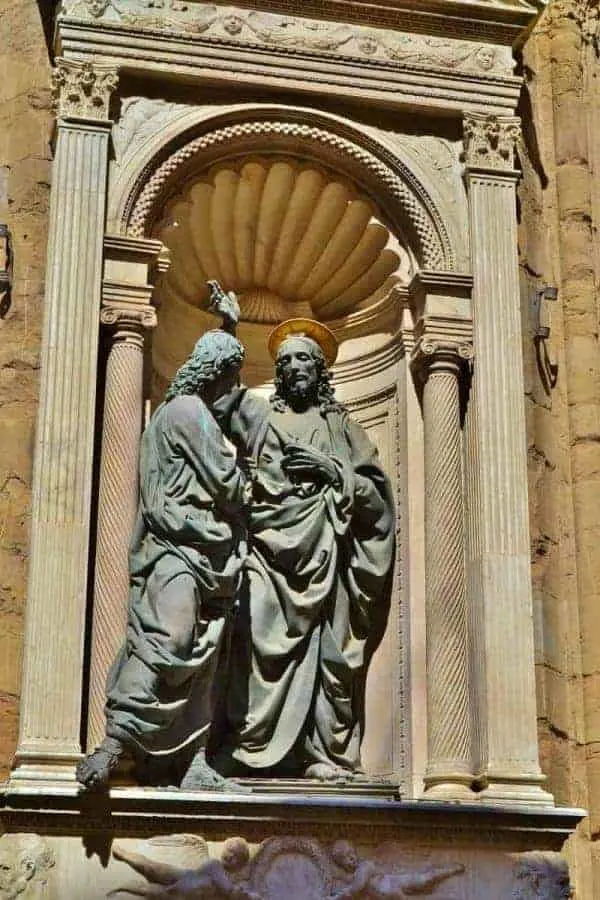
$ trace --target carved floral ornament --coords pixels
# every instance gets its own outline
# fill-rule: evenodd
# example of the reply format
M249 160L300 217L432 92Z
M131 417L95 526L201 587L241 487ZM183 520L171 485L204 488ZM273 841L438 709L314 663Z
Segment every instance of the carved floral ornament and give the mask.
M486 76L511 75L513 65L509 50L491 44L424 36L383 29L331 22L212 4L174 0L68 0L63 5L62 17L90 19L132 28L196 36L213 41L259 46L291 53L316 53L351 58L375 59L380 62L386 61L397 66L467 72Z
M516 143L520 135L520 119L512 116L504 116L467 114L464 121L464 160L467 167L511 171L514 165L514 156Z
M108 117L109 103L112 92L116 89L118 82L118 74L114 67L93 64L88 61L82 62L68 59L58 58L52 74L52 90L59 118L79 118L106 121Z

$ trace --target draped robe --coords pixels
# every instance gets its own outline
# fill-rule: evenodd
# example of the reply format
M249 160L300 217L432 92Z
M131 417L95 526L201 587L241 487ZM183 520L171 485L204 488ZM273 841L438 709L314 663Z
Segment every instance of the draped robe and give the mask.
M227 706L229 721L228 754L245 765L259 770L274 767L292 753L302 770L312 763L331 763L352 771L360 770L360 744L364 727L365 682L369 661L383 634L389 609L395 546L394 510L391 487L366 432L340 408L292 417L274 411L267 402L241 388L216 410L218 420L242 453L252 458L255 475L249 525L249 553L232 646ZM334 462L338 481L331 486L310 477L290 478L282 466L287 443L307 443L327 454Z
M183 395L169 400L157 409L143 435L140 462L140 498L138 520L130 551L130 591L126 642L109 674L107 689L107 734L151 754L169 754L205 734L211 725L227 637L227 626L239 584L245 549L245 526L242 522L244 477L210 410L197 395Z

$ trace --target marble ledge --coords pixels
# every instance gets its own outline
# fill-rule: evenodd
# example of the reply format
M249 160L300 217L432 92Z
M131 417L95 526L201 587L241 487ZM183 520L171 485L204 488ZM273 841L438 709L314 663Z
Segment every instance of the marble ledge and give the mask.
M47 833L71 834L92 831L157 834L189 828L200 829L209 840L229 831L234 823L237 832L268 836L274 833L302 832L312 834L339 828L347 833L368 831L380 840L394 835L414 839L437 837L442 842L477 844L500 843L521 850L535 849L559 850L586 813L578 808L473 804L422 800L404 800L381 796L366 797L345 792L312 795L289 789L271 793L255 791L249 794L184 792L166 788L116 787L106 793L80 794L76 786L12 786L0 785L0 830L14 831L35 829Z

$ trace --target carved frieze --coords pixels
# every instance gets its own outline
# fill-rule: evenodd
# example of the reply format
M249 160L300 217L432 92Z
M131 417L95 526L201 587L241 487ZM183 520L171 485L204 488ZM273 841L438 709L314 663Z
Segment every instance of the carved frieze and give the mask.
M465 867L461 862L435 863L428 859L421 865L412 860L391 865L361 856L349 841L339 840L328 846L314 839L299 837L272 838L264 842L254 854L244 838L231 838L224 842L220 861L205 853L194 868L189 868L171 853L165 859L165 851L174 841L181 845L183 836L198 842L198 837L178 835L159 839L158 854L151 845L152 856L133 853L117 844L114 850L115 857L127 863L137 872L145 876L149 884L145 893L143 887L136 887L136 895L180 899L191 898L234 897L240 900L279 900L284 896L289 900L348 900L365 897L375 900L382 898L402 898L416 894L427 896L434 894L439 884L456 882L465 872ZM118 890L108 896L120 896Z
M63 4L62 17L87 19L134 28L196 36L221 42L242 44L292 52L314 53L386 61L400 66L473 73L482 76L512 74L510 54L492 44L411 34L389 30L271 13L228 6L177 0L68 0Z
M90 63L58 58L52 74L52 89L59 118L73 118L101 120L107 121L110 96L117 86L118 76L115 68Z
M520 119L512 116L506 116L466 114L464 122L464 160L468 168L478 168L500 170L512 170L514 165L514 155L516 142L520 134Z

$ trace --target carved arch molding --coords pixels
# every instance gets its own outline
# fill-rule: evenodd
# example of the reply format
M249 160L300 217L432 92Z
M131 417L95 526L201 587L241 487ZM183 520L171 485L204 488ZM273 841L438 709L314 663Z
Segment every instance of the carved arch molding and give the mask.
M167 201L182 184L215 162L253 152L286 153L327 165L357 182L375 201L385 215L392 230L406 234L421 268L452 271L457 269L457 254L444 218L427 189L409 166L386 146L338 119L307 110L272 107L244 109L218 116L186 129L159 149L138 173L121 207L120 230L134 237L142 237L150 234Z

